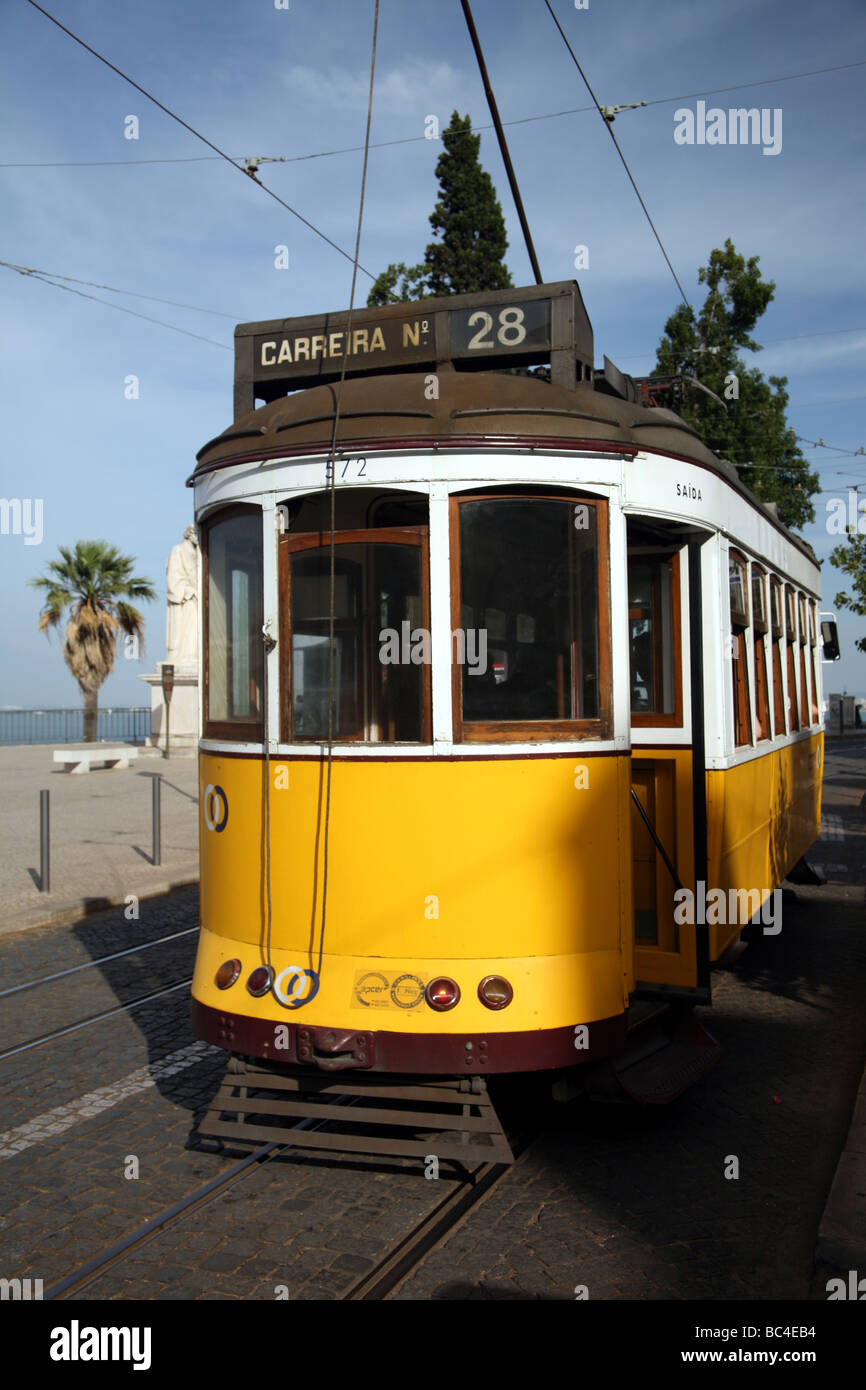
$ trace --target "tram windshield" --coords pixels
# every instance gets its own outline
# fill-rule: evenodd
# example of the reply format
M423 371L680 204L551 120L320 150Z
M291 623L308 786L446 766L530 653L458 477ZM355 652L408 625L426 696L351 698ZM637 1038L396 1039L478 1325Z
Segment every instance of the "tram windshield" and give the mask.
M602 711L599 616L599 543L596 504L560 499L507 498L459 499L459 625L464 651L458 654L464 737L473 735L466 725L497 725L506 733L509 725L534 722L546 725L599 720ZM464 659L472 651L475 661Z
M426 619L424 538L420 530L388 532L346 533L335 537L333 599L334 646L332 660L330 641L331 606L330 545L300 543L290 554L288 582L291 639L290 694L291 737L297 741L327 741L330 728L335 741L422 742L429 685L429 642Z

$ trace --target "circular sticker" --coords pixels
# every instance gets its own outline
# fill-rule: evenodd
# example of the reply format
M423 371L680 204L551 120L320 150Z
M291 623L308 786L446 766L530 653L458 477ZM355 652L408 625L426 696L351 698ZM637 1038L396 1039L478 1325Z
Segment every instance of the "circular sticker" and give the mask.
M393 1002L397 1007L408 1009L415 1007L424 999L425 985L422 980L412 974L404 974L395 979L389 993Z
M206 825L209 830L219 833L225 829L228 817L228 807L227 796L221 786L209 784L206 789L204 795L203 811Z
M367 972L357 983L355 987L355 996L359 1003L366 1007L372 1007L382 1002L389 989L387 978L379 972Z

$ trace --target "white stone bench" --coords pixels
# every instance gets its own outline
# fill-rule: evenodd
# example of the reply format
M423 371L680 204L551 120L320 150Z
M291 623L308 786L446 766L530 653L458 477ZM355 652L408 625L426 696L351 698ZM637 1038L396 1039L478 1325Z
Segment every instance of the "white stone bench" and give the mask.
M66 770L73 774L82 774L89 773L93 764L104 764L115 770L128 768L131 760L137 759L138 749L129 747L113 748L97 744L82 748L67 748L53 751L53 762L65 765Z

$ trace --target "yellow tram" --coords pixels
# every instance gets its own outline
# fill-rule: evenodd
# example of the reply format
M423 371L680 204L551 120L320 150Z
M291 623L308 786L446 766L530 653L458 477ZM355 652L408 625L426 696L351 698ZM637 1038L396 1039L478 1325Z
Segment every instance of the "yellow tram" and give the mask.
M576 283L567 283L240 326L236 333L235 423L201 450L192 480L202 553L201 930L192 993L196 1034L230 1052L290 1072L460 1077L532 1071L561 1073L626 1056L635 1023L664 1007L710 1002L710 968L753 916L770 935L779 930L777 886L819 835L822 744L819 569L814 555L673 412L642 405L636 384L609 363L594 371L592 331ZM655 1079L626 1087L644 1101L675 1093ZM549 362L550 380L516 371ZM680 1082L703 1069L678 1057Z

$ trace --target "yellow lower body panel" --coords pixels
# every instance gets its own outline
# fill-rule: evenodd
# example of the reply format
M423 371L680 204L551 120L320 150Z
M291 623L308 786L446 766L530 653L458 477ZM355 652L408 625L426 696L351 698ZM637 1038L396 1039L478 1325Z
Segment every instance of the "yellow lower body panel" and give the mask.
M751 891L763 904L820 835L823 733L813 736L726 770L707 772L708 837L709 847L708 884L723 891L729 898L724 921L713 922L712 916L724 916L721 908L714 914L707 910L711 959L716 959L746 923L730 921L730 889Z
M237 1008L260 1020L302 1015L312 1024L359 1026L397 1032L559 1028L622 1015L633 983L630 838L628 832L629 760L626 756L441 759L335 759L332 766L331 811L325 834L325 765L318 759L270 761L205 753L200 758L202 933L193 986L194 999L214 1009ZM299 991L298 972L317 968L327 859L324 947L318 994L299 1009L284 1010L270 994L254 999L244 987L248 972L265 961L268 912L266 801L270 824L271 962L284 990ZM439 1014L417 998L420 990L436 975L447 975L458 983L462 996L454 1009ZM500 972L511 982L515 997L505 1009L491 1012L476 997L480 979ZM226 992L213 982L222 959L241 958L244 978Z

